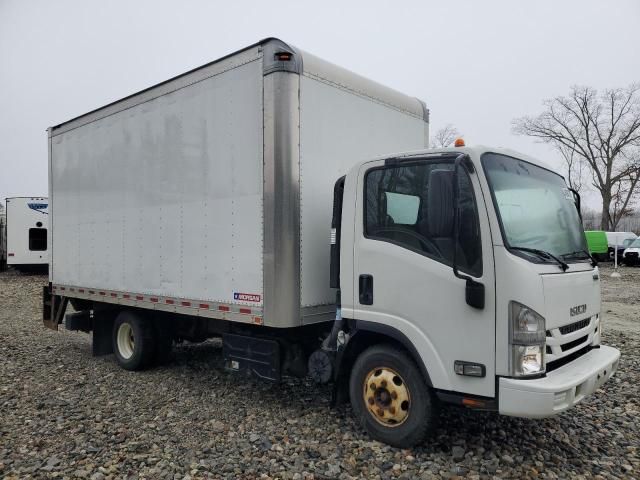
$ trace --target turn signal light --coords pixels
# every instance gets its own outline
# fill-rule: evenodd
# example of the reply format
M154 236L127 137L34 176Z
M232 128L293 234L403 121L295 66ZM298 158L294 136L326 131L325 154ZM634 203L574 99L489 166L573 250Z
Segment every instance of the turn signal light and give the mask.
M462 404L465 406L475 408L484 408L485 406L485 402L480 400L465 397L464 399L463 397Z

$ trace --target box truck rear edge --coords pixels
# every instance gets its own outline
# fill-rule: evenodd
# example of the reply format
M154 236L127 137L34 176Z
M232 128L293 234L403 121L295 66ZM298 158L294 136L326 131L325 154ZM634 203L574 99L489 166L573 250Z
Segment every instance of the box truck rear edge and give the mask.
M550 416L570 408L602 385L616 371L619 351L601 345L599 270L588 253L575 200L562 178L536 160L510 151L483 147L428 150L428 112L424 103L354 74L275 39L267 39L207 65L49 129L51 240L50 286L44 291L44 324L93 333L93 354L113 353L122 367L135 371L165 359L175 341L222 337L225 366L276 382L283 375L310 375L318 382L333 381L335 403L348 398L361 425L377 440L404 447L422 442L433 428L441 402L534 418ZM64 315L70 301L77 313Z

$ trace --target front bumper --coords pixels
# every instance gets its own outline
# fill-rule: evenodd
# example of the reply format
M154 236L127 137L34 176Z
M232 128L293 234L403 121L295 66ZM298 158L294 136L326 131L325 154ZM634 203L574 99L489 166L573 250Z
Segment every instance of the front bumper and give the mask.
M549 373L543 378L529 380L525 379L499 378L499 413L506 415L530 418L543 418L557 414L575 405L602 386L617 370L620 353L617 349L605 345L592 350L575 360Z

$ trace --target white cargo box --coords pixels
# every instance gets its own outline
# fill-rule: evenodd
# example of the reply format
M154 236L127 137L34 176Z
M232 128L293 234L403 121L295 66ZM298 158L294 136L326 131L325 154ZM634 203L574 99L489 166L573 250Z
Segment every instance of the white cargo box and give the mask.
M48 240L47 242L49 220L48 209L49 200L45 197L12 197L6 199L6 251L7 265L20 269L47 265L49 261Z
M275 39L267 39L221 59L50 129L49 134L52 266L49 274L56 294L278 327L292 327L332 318L335 293L329 286L330 230L334 182L357 162L386 153L424 148L428 140L428 111L422 102L354 74Z

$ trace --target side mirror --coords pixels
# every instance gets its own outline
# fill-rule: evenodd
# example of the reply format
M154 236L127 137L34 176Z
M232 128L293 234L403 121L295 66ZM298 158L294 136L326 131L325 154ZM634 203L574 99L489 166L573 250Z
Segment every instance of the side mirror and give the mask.
M466 281L465 297L466 303L470 306L477 309L484 309L485 303L485 288L483 284L474 280L468 277Z
M467 154L460 154L455 161L452 179L453 189L453 264L452 266L454 274L457 278L466 280L465 297L466 303L470 306L477 309L484 309L485 303L485 288L483 284L466 275L462 274L458 271L457 260L457 249L459 242L459 223L460 219L459 210L459 191L458 172L464 162L470 164ZM471 172L473 167L471 163Z

